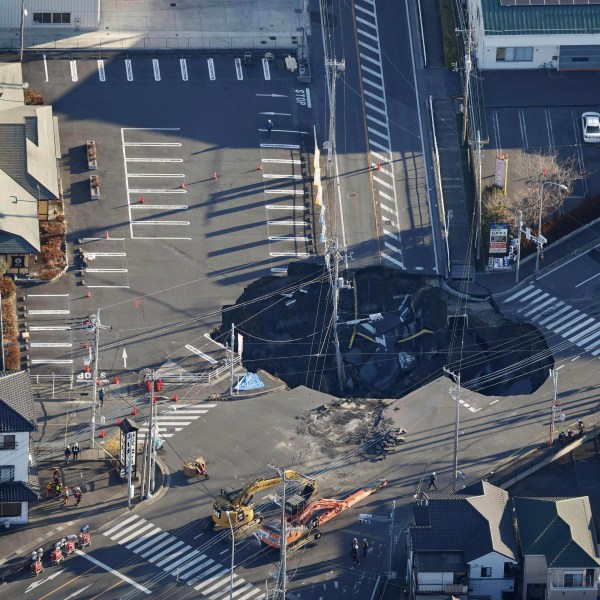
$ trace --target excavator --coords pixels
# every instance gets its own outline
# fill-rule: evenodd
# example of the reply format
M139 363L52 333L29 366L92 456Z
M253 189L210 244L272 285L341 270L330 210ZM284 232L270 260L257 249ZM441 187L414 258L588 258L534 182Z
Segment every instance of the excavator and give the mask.
M255 514L252 500L255 493L281 484L282 479L279 475L272 478L260 478L239 489L232 488L222 489L220 494L213 502L213 513L212 517L215 527L235 528L239 532L242 527L247 528L254 524L262 523L263 517ZM296 481L304 486L300 493L299 497L307 500L313 497L317 491L316 481L293 470L285 470L285 481Z
M356 504L373 493L385 487L388 483L386 479L381 479L351 493L342 499L323 499L307 500L297 495L290 496L285 503L287 551L293 552L319 539L323 535L318 528L342 512ZM281 519L275 519L261 526L257 536L263 543L278 550L280 549L282 530L282 524Z

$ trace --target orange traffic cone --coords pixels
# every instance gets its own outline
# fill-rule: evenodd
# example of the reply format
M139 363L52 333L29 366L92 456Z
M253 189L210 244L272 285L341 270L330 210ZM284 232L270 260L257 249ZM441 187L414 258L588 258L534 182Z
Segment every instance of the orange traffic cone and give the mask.
M378 162L376 166L376 170L379 170L377 171L381 170L381 164Z
M142 195L139 202L141 203L139 204L143 204L145 203L145 199L143 195Z
M88 372L89 374L90 370L89 364L86 364L84 370L87 374Z
M118 425L122 424L121 423L121 419L119 418L117 418L116 423Z
M89 344L87 342L83 344L83 347L84 349L88 349L89 348Z
M137 408L135 407L133 407L132 414L132 415L136 416L134 415L137 415Z
M154 396L153 394L152 399L153 403L156 403L157 401L155 394Z
M173 402L177 402L178 401L178 397L177 394L174 394L173 398Z
M116 385L120 384L119 383L119 377L117 376L115 376L114 383Z
M259 164L258 169L260 171L264 170L263 169L263 168L262 164Z
M185 183L183 180L181 184L181 189L185 189L186 185L185 187Z
M214 172L213 176L213 180L217 180L218 178L217 172Z
M91 298L92 295L90 291L89 290L86 294L87 299L88 298Z
M100 433L100 438L104 438L105 436L105 432L103 428Z

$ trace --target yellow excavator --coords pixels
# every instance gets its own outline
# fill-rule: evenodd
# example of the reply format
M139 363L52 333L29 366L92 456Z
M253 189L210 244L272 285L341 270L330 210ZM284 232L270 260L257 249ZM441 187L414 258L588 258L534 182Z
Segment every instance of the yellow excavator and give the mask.
M255 514L252 500L255 493L281 484L282 479L279 475L272 478L260 478L239 489L232 488L222 489L220 494L213 502L213 513L212 517L215 527L239 528L262 522L262 516ZM298 493L307 500L313 497L317 492L317 486L315 480L307 477L293 470L285 470L285 481L297 481L305 487Z

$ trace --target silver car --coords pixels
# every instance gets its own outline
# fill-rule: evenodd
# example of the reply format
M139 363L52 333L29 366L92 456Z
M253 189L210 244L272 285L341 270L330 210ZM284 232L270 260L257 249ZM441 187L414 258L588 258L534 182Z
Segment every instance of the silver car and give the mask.
M589 143L600 143L600 114L596 112L587 112L582 114L582 133L584 142Z

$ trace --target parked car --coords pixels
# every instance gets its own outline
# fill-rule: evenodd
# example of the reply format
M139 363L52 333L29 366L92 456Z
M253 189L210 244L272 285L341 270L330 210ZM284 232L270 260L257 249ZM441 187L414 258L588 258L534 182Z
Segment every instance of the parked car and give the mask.
M584 142L589 143L600 143L600 114L596 112L587 112L582 114L582 133Z

